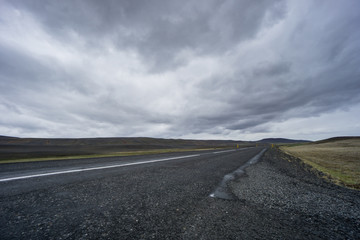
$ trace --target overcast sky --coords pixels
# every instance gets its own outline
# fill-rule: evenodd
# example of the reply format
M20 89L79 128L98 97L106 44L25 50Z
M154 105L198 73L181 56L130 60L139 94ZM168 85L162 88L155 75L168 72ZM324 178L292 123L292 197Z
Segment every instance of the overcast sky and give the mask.
M114 137L138 136L176 138L252 140L268 137L281 137L316 140L339 135L360 135L360 0L295 0L291 1L275 0L195 0L189 1L167 0L115 0L111 1L79 0L44 1L40 0L0 0L0 135L27 137Z

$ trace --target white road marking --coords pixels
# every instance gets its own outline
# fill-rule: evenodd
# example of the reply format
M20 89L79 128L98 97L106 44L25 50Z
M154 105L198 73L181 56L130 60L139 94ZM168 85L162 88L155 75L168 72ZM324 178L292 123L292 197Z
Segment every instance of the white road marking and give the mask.
M193 155L189 155L177 157L168 158L162 159L145 161L128 163L122 164L112 165L97 167L79 169L51 172L38 174L21 176L8 178L0 179L0 182L4 182L23 179L27 179L31 178L47 176L63 174L70 173L82 172L96 170L113 168L129 166L136 165L151 163L166 161L179 159L195 157L200 156L200 154L195 154Z
M213 152L213 154L225 153L226 152L236 151L236 149L232 149L234 150L227 150L223 151Z
M151 163L181 159L195 157L207 154L209 153L205 153L203 154L196 154L183 156L167 158L155 160L144 161L128 163L112 165L103 166L99 167L94 167L78 169L66 170L62 171L48 172L30 175L26 175L14 177L0 179L0 182L6 182L16 180L26 179L39 177L57 175L62 174L73 173L89 171L96 170L107 169L121 167ZM227 150L223 151L213 152L213 154L217 154L222 153L235 151L239 150L243 150L241 149L233 149L231 150Z

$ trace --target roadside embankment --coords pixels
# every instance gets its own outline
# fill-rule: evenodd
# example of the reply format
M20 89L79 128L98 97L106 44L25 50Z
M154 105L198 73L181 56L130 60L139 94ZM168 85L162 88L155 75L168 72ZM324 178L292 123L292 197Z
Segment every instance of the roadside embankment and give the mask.
M283 146L279 148L286 153L299 158L305 163L323 173L325 177L337 184L360 190L360 137L343 137L341 138L335 138L309 144L304 144L293 146Z
M292 239L360 239L360 191L349 189L327 182L319 176L320 172L315 172L300 160L294 157L288 155L276 149L271 149L264 154L261 162L247 168L244 176L229 183L230 187L235 195L247 206L251 207L255 212L262 212L262 221L266 222L268 226L263 226L259 231L269 230L269 238L287 238L291 236ZM273 231L274 235L270 236Z

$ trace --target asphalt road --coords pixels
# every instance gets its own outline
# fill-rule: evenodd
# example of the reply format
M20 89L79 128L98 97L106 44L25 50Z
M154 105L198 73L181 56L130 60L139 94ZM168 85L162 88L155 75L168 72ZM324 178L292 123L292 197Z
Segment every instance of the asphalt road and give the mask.
M220 210L224 217L217 222L217 235L224 238L236 238L238 229L236 221L226 218L227 210L223 210L222 205L233 201L210 197L218 187L226 175L235 171L261 152L264 148L250 148L240 150L196 152L128 157L116 157L106 158L9 164L0 165L0 239L200 239L215 239L205 229L196 229L198 221L204 222Z

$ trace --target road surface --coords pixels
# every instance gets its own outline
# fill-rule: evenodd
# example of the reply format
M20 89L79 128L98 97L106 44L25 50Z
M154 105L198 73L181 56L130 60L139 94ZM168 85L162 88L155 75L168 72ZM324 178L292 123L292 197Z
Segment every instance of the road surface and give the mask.
M235 171L261 152L264 148L250 148L221 151L191 152L155 155L55 161L9 164L0 165L0 239L199 239L213 239L205 229L196 229L198 221L204 222L216 212L221 210L221 205L230 202L239 202L211 197L227 175ZM225 217L218 224L217 235L229 238L239 236L236 222Z

